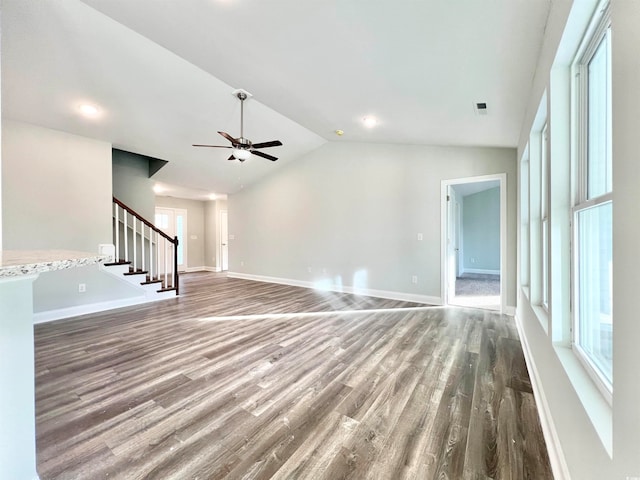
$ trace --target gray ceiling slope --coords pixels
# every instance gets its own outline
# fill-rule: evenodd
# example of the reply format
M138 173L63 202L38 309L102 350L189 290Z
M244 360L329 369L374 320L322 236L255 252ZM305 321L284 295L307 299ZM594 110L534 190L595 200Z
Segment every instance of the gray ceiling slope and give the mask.
M171 161L157 174L160 181L206 192L231 193L329 141L515 147L547 21L550 0L306 0L175 0L86 0L44 1L4 0L2 8L2 63L3 115L21 120L112 142L116 147ZM230 91L242 87L254 95L245 108L245 135L255 141L281 139L285 146L268 150L281 159L274 163L255 157L243 164L226 161L228 150L194 150L192 143L225 144L217 129L239 135L239 104ZM105 110L103 118L89 122L78 117L69 105L84 100L96 102ZM363 128L361 121L365 115L375 115L381 123L374 129ZM476 115L474 102L487 102L488 115ZM346 131L340 139L333 133L336 128Z

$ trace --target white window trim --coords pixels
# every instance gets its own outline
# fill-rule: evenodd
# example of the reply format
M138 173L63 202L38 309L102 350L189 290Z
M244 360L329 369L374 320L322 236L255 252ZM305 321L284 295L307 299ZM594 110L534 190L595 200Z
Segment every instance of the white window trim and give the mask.
M575 172L572 176L574 184L574 195L573 206L571 210L572 251L571 258L572 263L571 272L572 320L571 318L572 331L571 344L572 350L602 395L611 407L613 399L613 385L602 373L579 344L577 340L580 334L579 329L578 309L579 301L577 248L578 244L576 221L578 213L598 205L613 201L613 192L608 192L600 196L588 199L588 163L587 153L588 137L587 133L588 117L588 74L588 64L611 25L611 20L609 0L605 0L598 7L595 12L575 57L572 67L574 81L572 99L572 113L573 146L576 160L574 164Z
M540 167L541 171L540 178L540 245L541 249L540 254L541 268L540 272L541 286L541 301L540 305L548 314L549 310L550 274L550 223L549 219L550 201L550 167L548 125L548 119L544 124L541 131L540 138L541 145L540 152Z

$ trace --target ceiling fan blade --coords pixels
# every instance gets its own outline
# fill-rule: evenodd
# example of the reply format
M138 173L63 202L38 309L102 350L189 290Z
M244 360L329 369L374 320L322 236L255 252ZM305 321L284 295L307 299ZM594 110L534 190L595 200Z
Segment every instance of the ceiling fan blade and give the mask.
M251 150L251 153L255 155L259 156L272 161L276 161L278 158L264 153L259 151Z
M227 159L230 160L235 160L236 158L233 154Z
M194 144L191 146L198 147L202 147L221 148L228 148L226 149L233 148L234 147L228 146L209 145L203 144Z
M227 133L226 132L218 131L218 133L229 141L234 145L238 143L237 140Z
M283 145L281 141L277 140L273 141L260 143L256 143L252 145L252 148L256 149L272 147L278 146L282 146Z

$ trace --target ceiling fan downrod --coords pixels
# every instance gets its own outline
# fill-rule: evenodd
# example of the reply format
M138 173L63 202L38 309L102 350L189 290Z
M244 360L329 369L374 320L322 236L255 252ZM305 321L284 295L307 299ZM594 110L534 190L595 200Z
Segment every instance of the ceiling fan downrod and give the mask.
M244 140L243 129L243 111L244 101L247 97L246 93L240 91L237 93L237 97L241 102L241 131L240 140Z

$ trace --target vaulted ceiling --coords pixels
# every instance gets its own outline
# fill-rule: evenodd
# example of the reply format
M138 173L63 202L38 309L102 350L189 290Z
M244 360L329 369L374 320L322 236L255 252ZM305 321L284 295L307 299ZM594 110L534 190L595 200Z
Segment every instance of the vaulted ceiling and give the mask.
M551 0L269 0L63 0L2 0L2 116L113 143L114 147L170 161L154 178L174 189L177 195L206 198L209 193L233 193L329 141L443 145L516 147L547 20ZM245 105L245 136L256 142L280 139L284 145L264 151L281 158L275 163L254 156L246 163L228 162L229 150L192 148L193 143L227 144L216 132L222 130L239 137L240 105L231 92L240 87L254 95ZM98 106L98 114L89 120L78 113L84 102ZM363 126L362 118L373 115L379 121L373 129ZM477 113L476 103L487 103L486 115Z

